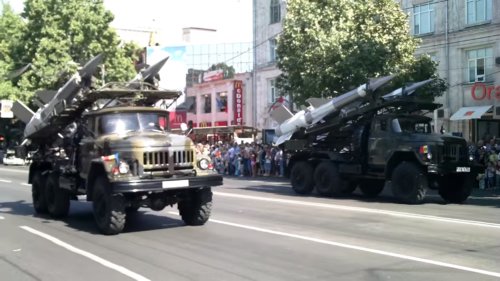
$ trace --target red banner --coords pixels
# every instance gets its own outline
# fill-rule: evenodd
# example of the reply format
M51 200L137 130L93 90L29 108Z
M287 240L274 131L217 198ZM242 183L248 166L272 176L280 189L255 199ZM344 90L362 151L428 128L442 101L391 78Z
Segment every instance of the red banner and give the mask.
M170 126L171 129L175 129L180 128L181 123L187 123L187 115L185 111L177 111L173 112L169 112Z
M226 121L215 121L215 126L228 126L228 122Z
M240 80L235 80L234 83L234 124L237 125L243 125L243 98L242 85L242 81Z
M206 121L202 121L198 123L196 123L195 122L194 127L201 128L213 127L212 126L212 122Z

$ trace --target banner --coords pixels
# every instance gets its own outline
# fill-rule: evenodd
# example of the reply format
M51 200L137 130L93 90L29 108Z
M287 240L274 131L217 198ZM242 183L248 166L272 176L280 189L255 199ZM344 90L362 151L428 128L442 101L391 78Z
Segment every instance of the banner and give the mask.
M169 112L170 126L171 129L178 129L182 123L187 123L187 113L184 111L175 111L173 112Z
M11 100L1 100L0 103L1 103L0 116L2 118L13 118L14 116L12 111L13 101Z
M235 80L234 83L234 124L239 126L243 125L243 98L242 85L242 81L240 80Z

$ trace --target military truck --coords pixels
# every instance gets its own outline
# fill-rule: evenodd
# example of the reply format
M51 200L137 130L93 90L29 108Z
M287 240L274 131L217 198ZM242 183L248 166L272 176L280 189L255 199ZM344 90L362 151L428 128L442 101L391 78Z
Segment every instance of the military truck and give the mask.
M169 113L166 109L155 106L163 101L175 101L182 92L158 89L155 77L162 65L154 65L144 71L132 81L125 83L109 83L100 88L93 88L90 77L101 58L95 58L80 70L75 80L67 83L57 91L37 113L30 115L29 109L20 103L14 105L14 113L27 122L24 145L28 151L36 148L29 171L28 182L32 184L33 207L37 213L46 213L55 218L68 216L71 200L77 200L80 195L86 196L86 200L92 202L93 212L98 229L105 234L119 234L124 228L127 216L143 207L158 211L177 204L181 218L188 225L203 225L209 218L212 206L212 196L211 187L222 185L222 177L214 173L209 158L197 158L193 142L185 135L174 134L170 130ZM74 83L74 87L65 87Z
M445 202L462 203L468 198L472 190L475 173L473 164L469 159L466 141L460 137L434 133L431 124L432 119L425 116L441 105L420 100L410 94L428 82L382 96L376 88L365 87L366 93L351 101L333 109L323 115L321 121L295 130L290 139L281 144L289 159L286 171L294 191L300 194L307 194L316 189L318 194L326 196L340 196L350 194L358 187L362 194L367 197L375 197L382 192L387 183L396 199L402 203L415 204L423 202L428 188L437 190ZM331 101L333 107L339 104L334 102L346 99L349 95L355 96L353 91ZM315 114L316 107L311 106L303 115L307 117L309 113Z

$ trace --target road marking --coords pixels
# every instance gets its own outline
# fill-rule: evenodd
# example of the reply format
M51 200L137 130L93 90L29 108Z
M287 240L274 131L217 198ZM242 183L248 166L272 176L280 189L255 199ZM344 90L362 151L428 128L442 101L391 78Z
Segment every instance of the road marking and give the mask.
M2 216L0 216L0 220L4 220L5 218Z
M12 169L0 168L0 171L6 171L10 172L21 173L27 174L30 172L27 170L20 170Z
M12 181L8 180L0 179L0 182L8 183L12 183Z
M260 201L283 203L285 204L306 206L340 210L367 213L387 215L391 216L409 218L435 221L453 223L484 227L495 228L500 229L500 224L476 221L466 220L435 216L418 214L400 212L366 208L341 205L335 205L323 203L318 203L276 198L269 198L254 196L220 192L213 192L214 194L219 196L253 200Z
M81 255L102 265L106 267L110 268L123 274L135 280L146 281L151 281L143 276L129 270L122 266L113 263L88 252L75 247L52 236L39 231L27 226L20 226L20 228L46 239L53 243L66 249L74 253Z
M239 228L251 230L264 233L287 237L333 246L375 254L386 256L423 263L470 272L491 276L496 277L500 277L500 272L496 272L473 268L449 263L411 256L390 252L353 245L305 236L262 228L218 220L211 219L208 221L215 223L231 226ZM168 212L171 214L178 215L178 212Z

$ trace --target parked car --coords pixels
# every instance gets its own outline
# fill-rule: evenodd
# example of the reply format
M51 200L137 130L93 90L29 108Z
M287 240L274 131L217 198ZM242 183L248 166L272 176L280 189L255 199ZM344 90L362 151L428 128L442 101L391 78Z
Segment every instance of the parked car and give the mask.
M21 158L17 158L15 154L15 151L13 150L8 149L5 153L3 157L3 164L6 165L25 165L25 160Z

